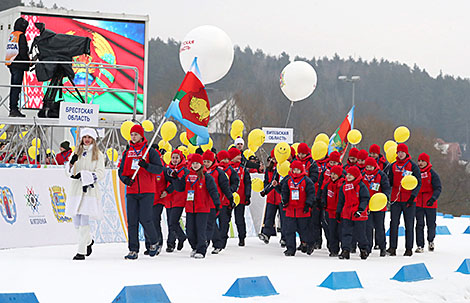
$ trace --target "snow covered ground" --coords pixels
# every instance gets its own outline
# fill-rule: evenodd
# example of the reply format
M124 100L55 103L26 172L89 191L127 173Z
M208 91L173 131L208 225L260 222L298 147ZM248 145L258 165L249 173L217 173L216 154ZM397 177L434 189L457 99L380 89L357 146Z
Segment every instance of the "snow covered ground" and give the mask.
M95 245L93 254L85 261L71 261L77 249L73 245L0 250L0 293L13 292L35 292L40 302L111 302L125 285L136 285L161 283L172 302L311 302L315 301L332 302L470 302L470 276L455 272L465 258L470 258L470 234L462 234L470 224L470 220L461 218L449 219L438 217L438 225L447 225L452 235L436 237L436 251L415 254L411 257L403 257L404 247L404 237L399 238L398 257L379 258L377 250L365 261L354 255L349 261L328 257L327 249L317 250L310 256L299 253L293 258L284 257L277 238L273 238L269 245L264 244L256 238L247 238L247 247L239 248L236 239L231 239L227 248L219 255L208 254L205 260L189 259L189 244L181 252L163 253L153 259L141 253L137 261L127 261L122 258L128 251L125 243ZM267 275L279 294L275 296L240 299L222 296L237 278ZM317 287L332 271L347 271L356 270L364 288L338 291ZM406 283L390 280L402 265L425 262L433 280Z

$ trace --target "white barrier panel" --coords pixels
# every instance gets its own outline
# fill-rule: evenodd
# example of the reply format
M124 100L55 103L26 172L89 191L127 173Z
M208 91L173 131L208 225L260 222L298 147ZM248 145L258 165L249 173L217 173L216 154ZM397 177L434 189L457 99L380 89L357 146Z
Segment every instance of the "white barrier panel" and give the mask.
M71 219L64 215L70 181L66 176L62 167L55 168L0 168L0 249L4 248L27 247L77 243L77 235ZM104 211L104 218L100 221L92 221L91 226L94 233L94 238L97 243L127 242L127 234L124 186L119 182L116 170L106 170L105 177L99 183L102 194L102 203ZM265 199L260 197L258 193L252 193L252 204L246 208L245 216L247 228L247 236L257 236L264 210L264 203ZM164 210L162 217L162 231L165 239L167 234L166 211ZM232 215L231 236L236 236L236 226ZM263 178L262 175L254 174L251 176ZM141 240L144 239L141 231Z

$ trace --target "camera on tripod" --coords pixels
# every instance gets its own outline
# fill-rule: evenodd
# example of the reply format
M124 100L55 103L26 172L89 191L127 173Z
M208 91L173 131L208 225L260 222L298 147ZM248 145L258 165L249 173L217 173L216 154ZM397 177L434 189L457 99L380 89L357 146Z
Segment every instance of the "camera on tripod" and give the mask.
M39 62L34 64L35 71L38 81L42 82L50 80L50 87L47 88L44 96L42 109L38 112L38 117L58 118L60 110L60 101L56 103L56 98L59 93L59 100L62 96L62 89L54 86L62 86L64 82L64 78L67 77L77 93L77 99L84 104L86 102L74 83L75 73L70 63L41 63L41 61L60 61L69 62L73 61L73 57L83 55L90 55L90 49L91 39L87 37L83 37L64 34L57 34L53 31L45 28L45 23L35 23L35 26L40 30L40 35L34 38L30 53L35 53L33 61L39 60Z

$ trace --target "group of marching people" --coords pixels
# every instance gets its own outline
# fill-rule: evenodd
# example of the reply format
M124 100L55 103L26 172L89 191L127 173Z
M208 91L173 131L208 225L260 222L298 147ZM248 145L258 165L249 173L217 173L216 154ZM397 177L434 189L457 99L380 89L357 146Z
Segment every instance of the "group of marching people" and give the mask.
M286 256L294 256L298 250L309 255L322 247L322 231L325 235L330 256L348 260L358 245L361 259L367 259L373 248L380 249L380 257L396 254L400 217L403 212L405 224L406 247L405 256L412 256L415 229L418 254L424 251L424 226L426 221L428 232L428 249L434 251L437 203L441 190L440 178L432 168L429 156L423 152L418 158L418 164L412 161L406 145L402 143L397 145L397 160L389 164L380 151L380 147L374 143L368 151L352 148L349 152L346 165L342 165L340 152L334 151L317 162L311 158L309 145L300 142L296 151L291 147L289 174L284 177L279 175L273 149L265 171L264 188L259 195L266 198L264 221L259 237L266 244L277 234L275 220L279 213L281 237L280 242ZM249 161L242 154L244 143L242 138L237 138L233 147L216 153L210 150L185 156L179 149L172 151L170 164L164 165L160 150L150 147L144 135L144 129L138 124L131 128L131 139L120 160L118 172L121 182L126 185L126 198L129 252L124 259L137 259L139 252L139 223L143 227L146 249L144 254L152 257L159 254L163 246L163 236L161 226L162 212L166 209L168 229L166 252L181 251L187 239L192 250L190 256L199 259L205 258L208 247L212 243L212 254L217 254L226 248L231 219L234 214L239 239L238 246L245 246L246 231L245 208L251 204L251 180L250 173L265 168L258 162ZM83 129L80 134L80 145L65 163L66 174L72 179L72 191L66 207L66 214L72 217L79 236L78 254L73 259L83 260L92 253L93 241L88 220L102 218L98 180L104 176L104 157L97 147L97 132L92 129ZM369 199L376 193L384 193L390 203L380 211L369 211ZM419 184L412 190L406 190L401 185L401 179L409 174L415 176ZM390 209L390 232L389 247L386 251L385 214ZM186 214L185 230L179 224L184 210ZM300 246L296 242L296 233L300 238Z
M264 223L259 238L267 244L271 236L276 236L275 223L276 212L279 212L281 224L281 246L286 247L284 254L288 256L294 256L297 250L310 255L316 249L321 249L322 229L325 233L330 257L338 257L342 259L349 259L351 253L355 253L358 245L361 259L367 259L373 248L380 250L380 257L396 256L400 218L403 212L405 225L405 257L413 254L414 233L416 228L417 253L424 252L424 226L426 221L428 232L428 249L433 252L436 224L437 201L441 192L441 183L438 175L432 168L429 155L423 153L418 156L418 164L412 161L407 145L402 143L397 145L397 160L390 164L381 153L379 145L373 144L368 151L353 147L349 152L346 165L342 165L340 152L334 151L321 160L315 161L311 157L309 147L304 143L299 143L296 157L294 151L289 159L291 162L289 175L284 178L280 177L276 169L276 160L272 152L265 174L265 188L260 194L267 197ZM369 211L369 200L376 193L385 193L389 204L379 211ZM418 181L418 185L412 190L403 189L401 179L408 175L414 175ZM390 229L389 248L386 250L385 213L390 209ZM297 248L296 241L296 231L299 235L301 243Z

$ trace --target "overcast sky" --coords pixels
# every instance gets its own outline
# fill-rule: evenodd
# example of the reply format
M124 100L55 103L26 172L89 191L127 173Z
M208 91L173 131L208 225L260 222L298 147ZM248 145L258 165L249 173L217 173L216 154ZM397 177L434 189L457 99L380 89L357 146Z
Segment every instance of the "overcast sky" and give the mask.
M73 10L137 14L148 14L150 18L150 37L172 38L182 40L187 32L200 25L209 24L217 26L226 31L234 43L243 47L247 45L255 49L260 48L270 54L277 55L284 51L293 56L297 55L309 58L325 56L332 57L336 52L342 57L362 58L368 61L374 57L405 63L411 66L416 63L435 77L441 71L446 74L470 78L470 0L439 1L435 0L401 0L391 1L369 0L325 0L321 1L311 0L270 0L142 0L42 0L47 7L51 7L53 3Z

